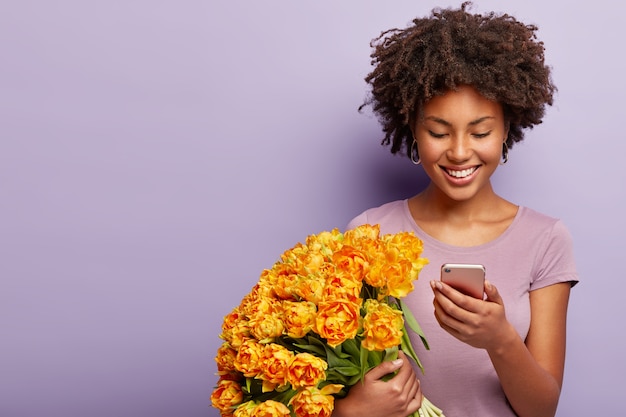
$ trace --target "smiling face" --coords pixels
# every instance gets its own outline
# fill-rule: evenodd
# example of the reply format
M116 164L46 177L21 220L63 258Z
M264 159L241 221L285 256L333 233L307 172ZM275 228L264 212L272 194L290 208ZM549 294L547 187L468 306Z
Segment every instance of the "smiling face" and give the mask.
M502 107L499 103L488 99L478 93L476 89L470 86L463 86L456 90L433 98L426 103L417 118L414 128L414 135L418 144L419 155L424 169L431 180L433 186L449 198L456 201L465 201L487 193L493 193L489 179L498 166L502 153L502 147L508 133Z

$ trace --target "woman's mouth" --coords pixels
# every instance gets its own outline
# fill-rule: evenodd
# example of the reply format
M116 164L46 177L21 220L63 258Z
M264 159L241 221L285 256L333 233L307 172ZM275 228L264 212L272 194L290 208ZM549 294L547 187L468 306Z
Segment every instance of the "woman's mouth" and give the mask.
M474 173L478 168L476 165L475 167L473 167L461 170L455 170L448 168L444 168L447 174L453 177L458 179L462 179L467 177Z

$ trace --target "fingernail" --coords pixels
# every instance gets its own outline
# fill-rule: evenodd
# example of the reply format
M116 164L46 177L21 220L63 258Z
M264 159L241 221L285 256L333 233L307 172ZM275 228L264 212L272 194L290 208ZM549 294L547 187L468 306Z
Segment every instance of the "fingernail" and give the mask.
M441 283L442 282L436 281L435 280L435 285L437 289L441 290L443 287Z
M393 359L392 364L395 366L401 366L403 362L403 360L399 358L394 360Z

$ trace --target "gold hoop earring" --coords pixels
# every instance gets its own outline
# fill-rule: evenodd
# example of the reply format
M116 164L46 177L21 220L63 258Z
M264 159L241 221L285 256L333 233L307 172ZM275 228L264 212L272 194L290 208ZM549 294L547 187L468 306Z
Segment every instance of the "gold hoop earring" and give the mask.
M413 164L418 165L421 163L421 159L419 155L419 152L416 139L414 140L411 146L410 153L410 158Z
M502 160L499 165L503 165L507 163L508 161L508 147L506 143L506 142L503 143L502 154Z

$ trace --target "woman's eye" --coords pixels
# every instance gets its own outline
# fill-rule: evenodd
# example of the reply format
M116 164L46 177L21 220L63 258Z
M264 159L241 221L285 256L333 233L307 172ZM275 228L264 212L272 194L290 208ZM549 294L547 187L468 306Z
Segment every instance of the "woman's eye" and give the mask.
M428 132L431 137L436 138L442 138L446 135L444 134L435 133L435 132L429 130Z
M472 135L476 138L484 138L490 135L491 133L491 131L487 131L489 132L481 133L476 133Z

